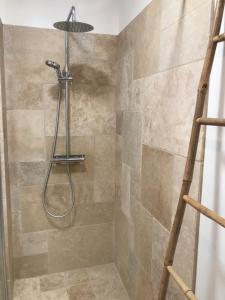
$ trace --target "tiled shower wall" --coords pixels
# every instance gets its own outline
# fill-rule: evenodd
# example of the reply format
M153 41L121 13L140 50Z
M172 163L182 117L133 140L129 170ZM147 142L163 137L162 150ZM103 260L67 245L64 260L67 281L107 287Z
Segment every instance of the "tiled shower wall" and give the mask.
M74 81L71 90L71 153L76 154L81 153L87 155L85 164L75 165L72 169L72 176L75 183L76 205L76 215L74 220L68 219L61 221L48 220L42 208L42 195L44 179L53 139L57 96L57 81L55 71L45 66L45 59L54 59L63 67L64 55L64 33L54 30L29 28L25 27L4 26L5 63L9 154L10 182L13 223L13 232L14 272L16 278L30 277L50 273L108 263L113 261L113 205L115 197L115 181L114 177L115 161L115 67L117 47L117 37L107 35L85 34L78 34L70 36L71 58L71 68ZM55 212L63 211L68 205L69 197L68 182L64 166L55 166L51 175L47 196ZM64 152L64 128L62 111L57 152L59 154Z
M50 58L63 65L63 33L53 30L4 26L4 34L10 174L13 227L14 261L15 276L20 278L57 272L111 262L115 258L118 269L132 299L149 300L157 294L164 253L178 198L189 138L198 82L205 53L210 24L211 0L179 1L153 0L138 17L131 22L120 34L118 38L106 35L71 35L71 62L74 79L71 96L71 116L72 152L87 154L85 165L77 165L72 169L76 189L77 211L72 227L68 227L71 221L49 223L42 209L42 187L53 136L57 89L55 72L44 65L45 59ZM175 262L176 269L191 287L194 277L194 263L196 246L195 235L198 217L188 208ZM62 167L55 167L49 183L48 197L54 209L63 210L68 202L68 189L65 171ZM198 199L200 193L203 152L200 146L191 195ZM57 153L63 153L63 122L60 126L60 136ZM170 285L170 296L174 299L183 299L176 288L172 290Z
M116 263L131 298L144 300L157 299L158 290L164 255L179 195L192 122L198 83L208 40L211 16L211 1L206 0L184 1L153 0L119 35L119 42L117 88L117 93L116 182L115 244L116 252ZM192 209L188 208L185 217L175 261L175 268L190 287L194 279L195 267L196 235L197 217ZM202 144L200 143L193 184L190 194L198 200L200 195L202 161L203 157ZM169 299L184 299L172 282L169 289ZM202 143L205 137L203 132L201 139Z

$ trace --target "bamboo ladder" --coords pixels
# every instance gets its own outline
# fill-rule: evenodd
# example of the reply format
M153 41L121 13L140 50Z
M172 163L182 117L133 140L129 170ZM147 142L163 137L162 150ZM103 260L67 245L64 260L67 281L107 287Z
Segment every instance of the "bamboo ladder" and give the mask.
M184 173L183 180L176 212L169 239L169 241L164 261L164 265L162 273L158 299L161 300L165 300L167 292L170 274L174 280L182 291L187 299L195 300L197 299L193 292L184 282L181 277L177 274L172 266L179 235L183 219L186 206L188 204L202 214L211 219L220 225L225 228L225 219L220 216L215 212L207 208L197 201L188 196L192 180L196 156L201 125L220 126L225 126L225 119L211 118L203 117L204 106L209 83L210 76L215 55L217 43L225 41L225 33L219 35L224 11L225 0L217 0L217 1L211 35L209 39L206 55L198 88L197 98L195 112L193 122L186 163Z

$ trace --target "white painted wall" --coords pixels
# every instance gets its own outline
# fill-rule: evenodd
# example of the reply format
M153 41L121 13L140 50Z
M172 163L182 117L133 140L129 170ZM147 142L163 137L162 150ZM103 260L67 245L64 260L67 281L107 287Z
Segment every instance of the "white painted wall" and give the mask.
M77 16L78 20L92 24L95 28L95 33L117 34L119 30L118 25L117 2L112 0L0 0L0 17L4 24L8 24L37 27L52 28L52 24L57 21L64 20L66 19L72 5L75 5L77 10Z
M225 300L225 294L225 230L210 220L205 217L201 217L200 222L200 232L198 258L197 271L197 282L196 291L199 300ZM225 217L225 128L208 127L207 128L206 143L205 162L204 167L203 182L202 203L206 206L216 211L221 215ZM208 114L211 117L218 117L225 118L225 52L224 43L219 43L216 58L213 68L210 84ZM224 28L223 33L225 30L225 25Z
M95 28L95 33L112 34L118 34L125 27L143 10L146 5L153 0L133 0L132 2L129 0L37 0L0 0L0 17L4 24L49 28L52 28L52 24L56 21L61 20L65 20L72 5L76 5L78 20L92 24Z

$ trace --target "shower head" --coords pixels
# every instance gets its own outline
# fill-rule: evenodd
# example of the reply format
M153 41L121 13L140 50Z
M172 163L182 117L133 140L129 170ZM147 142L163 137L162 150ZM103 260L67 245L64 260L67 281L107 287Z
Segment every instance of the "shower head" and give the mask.
M45 64L48 66L57 70L60 70L60 65L54 61L50 60L46 60Z
M54 27L60 30L62 30L68 32L78 32L76 33L87 32L91 31L95 28L91 25L86 23L76 21L76 10L74 6L72 6L66 21L60 21L53 24ZM72 21L69 20L72 19Z
M68 32L78 32L76 33L89 32L91 31L95 28L92 25L85 23L74 21L62 21L58 22L55 22L53 26L58 29L61 30Z
M50 67L56 70L56 71L58 78L60 78L62 74L62 73L60 69L60 65L56 62L51 60L46 60L45 64Z

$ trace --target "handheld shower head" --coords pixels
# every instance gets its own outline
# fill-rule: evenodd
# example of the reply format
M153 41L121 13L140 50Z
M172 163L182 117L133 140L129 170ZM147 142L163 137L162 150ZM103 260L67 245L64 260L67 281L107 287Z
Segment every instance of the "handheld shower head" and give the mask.
M45 64L49 67L50 67L56 70L56 71L58 78L61 77L62 74L60 73L62 73L60 69L60 65L56 62L51 60L46 60Z
M60 70L60 65L54 61L50 60L46 60L45 64L48 66L57 70Z

